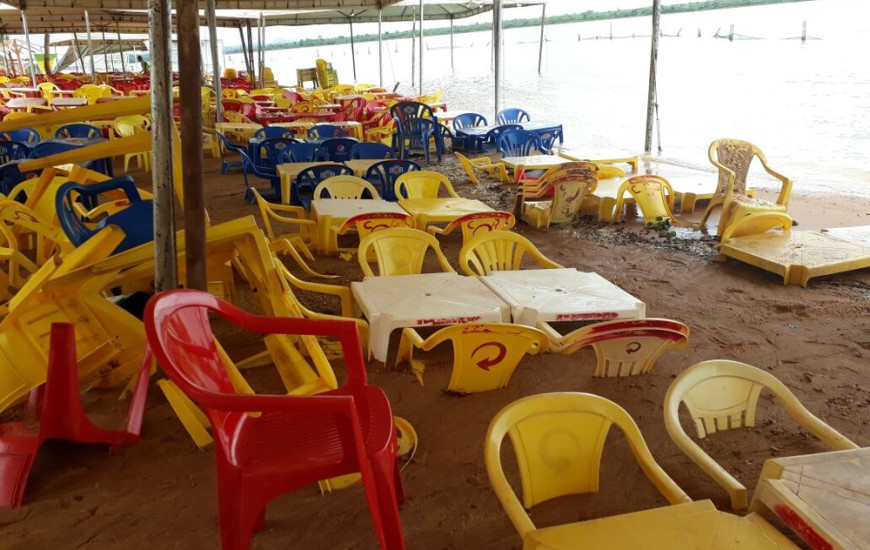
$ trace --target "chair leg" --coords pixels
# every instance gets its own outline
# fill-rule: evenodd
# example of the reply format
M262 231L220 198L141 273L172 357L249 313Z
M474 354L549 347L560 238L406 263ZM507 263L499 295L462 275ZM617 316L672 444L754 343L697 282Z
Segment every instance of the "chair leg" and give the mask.
M244 490L241 472L226 462L226 458L219 454L223 452L218 449L217 467L220 533L221 539L221 550L250 550L252 530L255 518L253 514L245 514Z
M404 496L400 478L397 472L398 467L394 453L386 451L371 457L370 463L372 479L367 482L364 474L363 480L371 512L382 550L404 550L405 545L398 508L399 502L404 500Z

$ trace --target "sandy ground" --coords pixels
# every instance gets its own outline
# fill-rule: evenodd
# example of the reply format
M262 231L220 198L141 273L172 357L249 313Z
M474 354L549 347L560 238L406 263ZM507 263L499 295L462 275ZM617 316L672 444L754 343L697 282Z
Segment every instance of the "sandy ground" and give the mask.
M408 547L423 550L520 548L521 543L489 487L481 448L489 421L500 408L522 396L551 391L583 391L605 396L627 409L639 425L657 462L695 499L711 498L720 509L728 509L727 495L670 442L661 416L664 393L675 376L688 366L705 359L722 358L744 361L769 371L785 383L809 409L860 446L870 445L870 274L867 270L812 280L808 288L784 286L776 276L738 262L717 263L713 239L686 232L671 240L633 224L601 225L586 218L569 227L533 230L521 223L517 229L536 243L545 255L565 265L599 273L646 303L648 316L678 319L691 327L689 346L664 355L648 375L618 379L592 379L594 356L589 349L570 356L548 354L524 359L506 389L463 397L443 394L449 375L448 350L437 350L438 364L427 370L425 388L406 370L374 362L369 365L370 381L384 388L396 414L411 421L420 439L416 456L402 473L407 500L400 511ZM199 450L185 433L159 391L152 386L140 442L112 456L102 447L50 442L39 455L21 508L0 510L0 549L214 548L219 546L214 448ZM253 537L254 548L343 549L376 547L363 492L359 486L322 496L313 485L278 498L268 508L264 529ZM666 504L636 466L623 438L613 431L606 444L599 494L561 498L534 508L531 518L540 526L575 521ZM702 443L704 448L752 489L765 458L821 451L825 446L798 428L767 394L761 399L757 428L717 434ZM870 204L846 198L811 199L794 195L789 211L806 229L870 223ZM207 161L208 209L214 222L255 214L255 207L244 203L240 175L221 176L214 161ZM514 189L489 181L472 188L451 157L437 168L449 173L459 192L504 209L511 202ZM89 392L85 399L100 421L120 417L126 404L116 401L116 392ZM339 275L342 283L362 279L356 260L321 259L315 268ZM282 391L270 366L246 371L257 386ZM457 233L442 239L444 252L455 263L461 237ZM223 342L234 355L249 342L239 336ZM390 347L393 355L399 338L396 331Z

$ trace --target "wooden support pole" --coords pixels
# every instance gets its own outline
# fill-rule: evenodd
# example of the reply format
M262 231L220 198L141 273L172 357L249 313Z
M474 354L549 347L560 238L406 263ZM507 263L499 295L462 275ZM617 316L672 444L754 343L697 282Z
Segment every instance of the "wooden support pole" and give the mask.
M109 61L107 43L106 45L105 31L102 31L102 43L104 62L104 71L108 73L109 71Z
M538 70L539 76L542 72L542 59L545 36L546 9L546 3L542 3L541 27L540 32L539 49Z
M454 28L453 30L454 24L454 18L452 14L450 17L450 52L451 70L454 70Z
M205 204L202 139L201 48L200 44L198 2L182 1L177 4L177 16L179 64L179 79L181 114L181 152L182 166L187 288L206 290L207 276L206 271Z
M90 66L90 72L93 84L97 84L96 73L94 63L94 50L92 40L90 23L88 11L84 10L87 36L87 40L89 52Z
M502 60L501 53L502 13L502 0L494 0L493 7L493 52L494 74L494 97L495 115L492 120L497 120L497 115L501 108L501 80Z
M121 64L122 72L125 73L127 72L125 59L124 58L124 48L118 23L116 21L116 31L118 42L118 47Z
M412 56L411 63L411 87L415 86L416 64L416 7L412 5L412 31L411 36L412 44L412 48L411 52Z
M353 72L353 77L355 83L357 79L355 57L355 48L353 30L353 21L352 17L348 17L350 37L350 42L352 62Z
M47 78L51 73L52 68L51 64L50 51L51 47L50 38L50 34L46 32L44 35L44 72Z
M383 51L382 28L382 8L380 2L378 5L378 50L379 72L379 86L383 88Z
M251 25L250 20L246 20L247 33L248 45L248 53L250 58L249 75L248 79L253 85L256 81L256 77L255 62L253 46L253 37Z
M656 108L657 96L656 85L657 59L659 35L661 11L661 0L653 0L652 18L651 51L648 93L648 98L644 152L648 155L652 152L652 142L654 113Z
M247 50L244 31L241 25L238 28L240 34L241 44L241 49L246 70L249 75L251 71Z
M419 95L424 96L423 85L423 73L424 51L424 0L419 0L420 16L419 54Z
M159 292L178 287L177 258L175 231L173 181L173 153L172 80L170 48L171 26L170 0L148 0L150 21L149 36L151 92L152 136L152 185L154 196L155 290Z

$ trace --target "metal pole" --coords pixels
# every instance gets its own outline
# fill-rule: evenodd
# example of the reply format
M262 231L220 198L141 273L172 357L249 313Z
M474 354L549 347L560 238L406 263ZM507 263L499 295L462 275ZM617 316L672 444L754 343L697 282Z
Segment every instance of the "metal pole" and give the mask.
M51 46L49 33L45 32L44 35L44 61L43 66L47 81L51 73L51 61L50 52Z
M104 72L109 73L109 61L105 36L105 31L102 31L102 43L104 62Z
M88 45L90 62L90 68L92 83L96 84L96 73L94 65L94 51L92 41L91 31L88 11L84 10Z
M181 126L183 194L186 259L186 276L187 288L206 290L207 276L206 271L205 204L202 139L201 48L200 44L198 2L182 1L177 4L177 18L179 62L179 80L181 111Z
M81 73L85 73L85 64L83 58L77 38L77 34L73 32L73 44L77 55L78 61L80 65Z
M22 22L26 40L30 65L32 82L34 89L37 85L37 80L35 68L35 62L32 49L27 23L26 17L24 12L22 9L21 14Z
M240 34L241 44L241 51L243 55L243 59L248 73L250 73L250 64L247 52L246 44L245 39L245 34L240 24L238 28Z
M379 71L379 86L383 88L383 52L382 29L382 10L379 4L378 13L378 49Z
M249 72L249 79L253 85L256 77L255 64L253 49L252 31L251 27L250 20L246 20L247 33L248 45L248 54L250 59Z
M451 70L454 70L454 32L453 28L454 24L454 19L452 15L450 17L450 50Z
M150 24L149 32L152 128L152 185L154 196L155 279L155 290L159 292L178 287L174 208L173 165L173 134L171 60L170 55L171 13L169 0L148 0Z
M122 72L125 73L127 72L126 68L126 64L124 58L124 49L120 32L119 24L116 21L116 30L118 41L118 48L121 61Z
M216 121L222 120L221 85L220 77L221 71L219 63L216 27L216 13L215 0L207 0L206 12L209 31L209 36L213 69L213 86L215 94L215 99Z
M419 0L420 12L420 26L419 49L419 54L420 58L419 63L419 95L421 96L424 94L423 89L423 69L424 47L424 0Z
M416 7L412 7L412 33L411 37L412 43L412 55L411 78L411 84L412 88L415 84L416 68Z
M648 156L652 149L653 121L656 104L656 82L657 62L658 44L660 24L661 8L661 0L653 0L652 21L651 51L647 109L645 141L644 150Z
M353 28L353 21L352 17L348 17L350 36L351 55L352 59L353 74L353 78L356 83L357 77L355 59L355 50Z
M501 109L501 58L501 42L502 20L502 0L494 0L493 7L493 41L494 63L494 76L495 80L494 93L494 98L496 117L493 118L497 120L497 114Z
M265 87L265 40L266 36L265 29L265 19L261 11L259 21L260 26L258 38L259 54L259 61L257 69L259 77L258 82L261 89Z
M541 28L540 32L539 55L538 66L538 70L539 76L542 72L542 58L545 35L546 6L546 3L542 3Z

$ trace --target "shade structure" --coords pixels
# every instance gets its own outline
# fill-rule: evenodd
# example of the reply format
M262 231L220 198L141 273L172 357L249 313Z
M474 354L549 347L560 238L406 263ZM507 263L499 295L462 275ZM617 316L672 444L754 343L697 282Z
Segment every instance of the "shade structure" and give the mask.
M30 33L68 33L84 20L84 9L51 7L47 8L32 8L28 2L28 7L25 11ZM150 25L148 11L134 11L93 9L88 11L92 32L118 32L142 34L148 34ZM0 32L9 35L24 34L20 10L0 9ZM225 27L236 27L243 23L238 17L226 16L218 16L215 22L216 26ZM204 15L200 20L200 26L207 26L207 20ZM177 25L173 16L173 28Z
M146 51L146 45L144 40L140 39L109 39L97 41L92 41L93 50L89 46L81 35L77 39L82 57L108 55L113 55L119 52L134 51ZM55 63L54 72L62 71L62 70L75 64L78 57L75 46L76 41L72 39L52 42L52 46L66 47L67 49L63 55Z
M386 6L396 3L398 0L216 0L216 10L304 10L327 9L349 9L363 7L374 7L379 4ZM45 8L71 8L80 10L148 10L148 0L5 0L4 3L18 9L27 9L29 14L30 9ZM207 7L207 0L199 0L199 9L204 11Z

